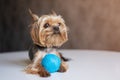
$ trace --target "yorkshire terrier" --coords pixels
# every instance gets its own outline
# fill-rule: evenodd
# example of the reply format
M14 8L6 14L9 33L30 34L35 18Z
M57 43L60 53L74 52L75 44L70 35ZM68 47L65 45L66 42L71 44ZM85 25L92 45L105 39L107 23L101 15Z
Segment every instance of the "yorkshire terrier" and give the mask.
M59 47L65 43L68 39L68 29L63 18L59 15L57 15L54 11L53 13L48 15L44 15L40 17L35 14L34 15L30 9L29 11L33 19L33 22L30 27L30 34L33 41L33 43L31 47L30 46L29 55L31 61L32 59L32 63L27 66L25 70L27 73L32 74L38 74L42 77L46 77L50 76L50 72L49 74L40 63L43 57L48 53L52 53L56 54L60 58L62 62L59 70L57 71L60 72L66 72L68 68L67 63L66 65L66 61L68 61L68 59L62 56L63 55L59 52L58 51L58 47Z

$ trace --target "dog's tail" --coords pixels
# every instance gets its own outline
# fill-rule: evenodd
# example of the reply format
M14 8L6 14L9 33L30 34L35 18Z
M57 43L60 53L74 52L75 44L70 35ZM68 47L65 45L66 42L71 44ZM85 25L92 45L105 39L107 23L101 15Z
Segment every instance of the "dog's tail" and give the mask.
M61 59L66 62L72 60L69 58L67 58L62 55L62 53L59 53Z

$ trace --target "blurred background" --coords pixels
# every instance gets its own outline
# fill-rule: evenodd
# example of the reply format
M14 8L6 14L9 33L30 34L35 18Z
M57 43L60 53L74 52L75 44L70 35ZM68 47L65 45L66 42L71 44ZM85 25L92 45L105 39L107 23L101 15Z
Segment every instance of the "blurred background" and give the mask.
M66 25L70 28L69 35L69 41L64 45L60 48L75 49L80 49L109 50L119 51L120 49L120 0L0 0L0 52L17 51L24 50L28 50L29 46L33 43L29 34L29 30L28 26L31 22L31 17L28 11L29 8L35 13L39 15L40 16L44 14L48 14L52 12L50 11L53 10L58 14L62 15L66 22Z

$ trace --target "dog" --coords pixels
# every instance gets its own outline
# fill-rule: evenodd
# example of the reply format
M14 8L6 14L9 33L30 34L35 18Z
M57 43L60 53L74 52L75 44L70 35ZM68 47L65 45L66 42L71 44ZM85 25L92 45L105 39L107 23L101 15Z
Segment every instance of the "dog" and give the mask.
M33 22L30 26L30 34L33 41L33 43L29 50L29 57L31 61L32 59L32 63L27 66L25 70L26 73L33 74L37 74L41 76L42 77L46 77L50 76L50 73L46 71L42 65L40 63L43 57L48 53L53 53L59 57L60 57L61 61L62 61L60 67L61 68L57 71L60 72L66 72L68 68L68 66L66 62L67 60L68 62L68 59L62 56L62 55L59 51L58 53L58 48L64 44L64 43L68 41L68 28L65 23L64 19L59 15L58 15L54 12L51 13L53 14L45 15L44 15L40 17L38 15L34 14L33 14L31 10L29 10L31 17L32 15Z

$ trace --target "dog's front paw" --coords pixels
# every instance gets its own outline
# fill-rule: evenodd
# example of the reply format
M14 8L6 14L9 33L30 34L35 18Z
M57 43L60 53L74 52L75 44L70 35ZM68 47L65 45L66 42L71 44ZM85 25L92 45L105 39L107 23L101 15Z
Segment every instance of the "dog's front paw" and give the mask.
M68 68L68 65L64 62L62 62L62 63L59 70L57 71L60 72L66 72Z
M66 72L67 70L64 66L60 66L60 70L59 68L58 72Z
M45 70L43 66L39 65L39 70L38 74L42 77L49 77L50 75L50 73Z
M42 77L49 77L50 75L50 73L45 70L42 70L37 73Z
M29 74L37 74L38 73L38 69L37 68L33 68L32 65L31 65L27 66L27 67L24 71Z

